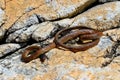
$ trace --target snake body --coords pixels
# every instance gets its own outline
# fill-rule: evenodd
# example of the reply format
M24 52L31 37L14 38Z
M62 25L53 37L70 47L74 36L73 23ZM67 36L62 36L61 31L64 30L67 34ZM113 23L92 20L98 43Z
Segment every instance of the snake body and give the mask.
M42 48L41 48L37 46L31 46L25 49L25 50L22 55L22 59L24 62L28 62L39 57L40 55L44 54L50 50L54 48L62 47L67 49L73 52L84 51L98 44L99 40L99 39L102 35L102 32L92 29L84 27L69 27L71 28L66 28L61 30L56 34L53 42L46 46ZM78 37L79 35L80 40L92 40L92 42L88 42L80 45L81 46L68 46L63 43L65 43L70 40L74 39L74 38ZM64 32L69 32L69 33L65 35L60 38L58 37ZM30 54L30 50L31 51L33 50L37 50L32 54Z

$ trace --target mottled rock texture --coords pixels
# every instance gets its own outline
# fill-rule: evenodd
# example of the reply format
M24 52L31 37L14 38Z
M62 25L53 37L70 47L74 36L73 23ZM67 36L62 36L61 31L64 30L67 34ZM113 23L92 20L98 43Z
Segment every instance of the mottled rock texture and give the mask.
M0 0L0 8L5 9L5 0Z
M14 24L18 22L18 23L22 22L21 23L25 20L27 19L29 20L28 18L34 14L36 14L39 19L44 18L46 20L54 20L59 18L70 17L74 15L72 14L76 14L83 11L84 9L94 2L96 1L94 0L71 0L73 1L65 0L67 1L62 0L58 1L60 0L37 0L29 1L21 0L17 1L19 0L15 1L17 0L11 0L13 1L6 2L6 9L5 9L7 17L7 24L4 25L6 29L7 28L11 27Z
M116 1L120 1L118 0L97 0L101 3L109 2Z
M4 44L0 45L0 57L4 56L5 55L15 51L20 48L20 45L18 44L7 43L9 44Z
M3 4L1 2L0 7L0 29L1 29L0 32L0 39L1 41L2 37L4 34L2 33L6 32L2 30L5 28L2 28L1 27L5 22L5 17L6 19L5 15L5 11L3 10L1 5Z
M107 3L103 5L99 5L93 8L88 10L88 11L85 12L80 15L79 15L76 17L75 18L72 24L70 25L72 26L83 25L88 26L95 29L101 30L105 30L116 27L120 25L119 21L120 19L120 11L119 6L120 8L120 2L110 2L112 3Z
M120 22L120 1L116 1L112 0L109 2L111 0L98 0L100 1L94 0L30 0L1 0L0 3L0 41L1 39L0 46L0 80L119 80L120 78ZM99 42L96 46L89 49L85 51L81 51L74 53L70 51L60 50L62 49L55 48L47 52L46 55L48 58L42 63L39 58L38 58L27 63L22 62L21 57L21 56L23 52L28 46L33 45L37 45L41 47L43 47L52 42L56 33L60 30L66 27L74 27L76 26L85 26L94 29L99 30L103 32L103 36L101 37ZM106 2L105 4L100 4L103 3Z

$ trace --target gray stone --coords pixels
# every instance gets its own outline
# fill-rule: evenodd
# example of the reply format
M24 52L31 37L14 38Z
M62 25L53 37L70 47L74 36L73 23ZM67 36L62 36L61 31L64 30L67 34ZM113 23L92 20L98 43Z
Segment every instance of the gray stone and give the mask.
M10 34L9 35L7 39L6 38L6 42L25 42L29 40L31 38L37 41L42 41L50 37L50 34L52 34L52 31L54 35L55 31L54 33L53 30L54 28L58 26L54 26L56 25L51 22L43 22L45 23L37 24L33 25L29 27L24 27Z
M116 41L120 40L120 28L117 28L115 29L104 31L104 33L107 37L108 35L112 41Z
M116 50L116 53L117 55L120 55L120 46L118 46L117 50ZM119 45L119 44L118 44Z
M60 1L54 0L55 1L48 0L44 1L46 2L47 6L46 5L44 6L39 7L39 9L42 11L38 12L38 16L39 15L45 19L46 20L53 20L57 19L61 18L59 19L64 18L71 17L79 13L80 13L86 9L84 8L86 8L91 5L93 4L91 3L93 3L97 0L88 0L74 1L68 1L70 0L63 1L65 0ZM46 7L44 9L46 10L41 9L42 7Z
M24 42L28 41L31 37L32 33L39 27L38 25L34 25L27 28L28 27L25 27L23 28L14 32L15 33L10 34L6 40L6 42L13 42L11 41L18 42Z
M111 41L109 37L105 36L101 37L100 41L97 46L94 47L88 50L89 53L97 57L101 56L105 56L107 54L105 52L111 47L114 45L114 42Z
M16 31L13 33L9 34L6 40L6 42L16 42L17 37L19 37L19 35L24 31L28 29L24 27L24 28L21 29Z
M56 27L58 27L53 24L54 23L47 22L43 22L45 23L42 23L38 25L39 27L37 30L36 29L32 35L32 38L37 41L42 41L50 37L50 35L54 28Z
M9 44L4 44L0 45L0 57L4 56L5 55L15 51L19 49L21 47L19 46L21 45L17 44L7 43Z
M5 11L0 8L0 27L5 21Z
M68 19L70 18L66 19L68 18L57 21L53 22L55 24L62 27L69 27L72 23L74 19Z
M5 17L6 19L5 15L5 11L0 8L0 40L3 38L6 30L2 27L2 25L5 21Z
M110 2L115 1L120 1L118 0L99 0L100 3Z
M16 32L15 31L26 27L27 28L34 24L40 23L39 22L39 21L36 15L34 13L33 15L26 19L27 20L22 21L18 22L20 21L16 21L16 23L8 30L8 34L12 32Z
M36 59L29 62L30 63L25 63L21 61L21 56L25 48L19 49L21 45L17 44L13 47L6 47L6 44L0 45L1 46L0 50L2 50L2 56L9 53L9 52L13 51L14 53L4 58L0 59L0 80L18 80L16 79L25 80L88 80L119 80L120 78L119 73L120 75L120 59L119 54L120 50L119 43L117 49L114 49L116 42L120 40L120 10L120 1L116 1L118 2L112 2L103 4L98 6L94 6L94 7L72 18L66 18L65 17L73 16L72 12L70 11L78 11L73 8L74 4L71 9L70 6L66 7L69 10L66 10L64 4L63 7L60 7L62 11L57 10L55 11L59 14L56 18L56 16L51 15L49 14L54 14L50 11L52 13L46 13L42 11L39 11L45 13L45 18L49 20L53 20L57 18L58 20L52 21L48 21L37 24L37 19L36 17L36 21L33 25L28 19L28 23L26 22L22 25L20 21L20 24L18 19L18 22L20 25L12 27L9 32L9 35L6 41L9 42L15 41L16 42L25 42L29 40L31 38L39 42L40 40L40 43L32 44L32 45L43 46L51 41L53 41L53 38L49 40L49 36L50 37L52 32L55 33L54 29L59 29L57 28L80 26L82 25L91 28L104 31L103 32L103 36L100 38L100 42L95 46L85 51L81 51L74 53L70 51L63 50L56 48L55 48L51 50L46 53L49 59L45 60L45 62L41 63L39 58ZM105 67L101 67L102 64L112 59L106 60L105 56L110 53L111 50L115 50L114 53L118 55L113 60L113 61L106 66ZM59 8L59 5L55 5L57 1L53 0L48 0L46 1L48 5L49 6L53 5L52 6L56 7L55 9ZM58 18L58 16L66 19L60 20ZM28 25L30 22L31 26ZM28 46L26 47L31 46L31 45L26 45ZM66 4L68 3L64 0ZM41 8L46 8L45 6ZM20 50L16 51L14 51L18 49ZM76 0L73 1L77 2ZM76 8L79 10L81 9ZM80 5L79 2L78 5ZM93 0L88 0L91 1ZM73 4L75 3L70 3Z
M102 31L113 28L120 26L120 8L119 10L120 6L120 1L115 1L117 2L112 2L100 5L97 6L92 8L85 12L75 17L73 22L72 23L71 27L75 26L84 25L82 26L87 26L87 27L99 30L104 30Z
M1 27L0 30L0 41L3 39L6 31L5 29Z

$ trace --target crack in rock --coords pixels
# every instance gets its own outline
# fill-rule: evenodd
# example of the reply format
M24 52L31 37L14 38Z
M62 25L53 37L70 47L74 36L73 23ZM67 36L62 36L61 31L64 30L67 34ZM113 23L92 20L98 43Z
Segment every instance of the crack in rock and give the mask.
M111 50L108 50L106 56L105 54L104 58L109 58L109 60L103 63L102 66L102 67L106 67L107 66L113 61L115 57L120 56L120 55L117 51L117 50L120 45L120 41L119 41L115 42L115 43L111 48Z
M120 8L120 2L118 1L114 2L112 2L100 5L97 6L92 8L85 12L79 15L74 18L73 24L70 25L71 27L78 26L82 25L87 26L90 28L91 28L104 31L104 30L108 30L108 29L116 27L120 25L120 11L119 6Z
M32 38L37 41L39 41L37 42L45 40L50 37L50 35L53 31L55 28L56 26L57 28L57 26L50 22L46 22L42 23L38 25L40 27L36 29L38 30L34 31L33 35L32 33Z
M13 52L19 49L21 46L18 44L12 43L14 44L10 43L7 43L9 44L4 44L0 45L0 58L4 56L5 55L10 54L8 53Z
M105 35L109 37L112 41L117 42L119 39L120 41L120 26L118 26L118 28L108 30L104 32Z
M10 34L6 40L6 42L26 42L30 39L32 34L38 27L37 25L35 25L28 27L29 28L25 27L23 28L14 32L15 33Z
M91 79L98 80L119 80L120 78L119 73L120 75L120 63L119 65L120 59L120 47L119 49L120 43L120 1L117 1L98 5L98 3L96 7L93 3L96 2L96 1L100 3L100 0L99 1L95 0L60 0L40 0L41 2L42 3L35 4L33 4L37 2L37 0L35 0L31 2L23 0L17 0L15 3L15 0L5 0L11 2L7 2L6 9L5 9L7 17L7 21L3 24L0 23L1 27L0 28L0 39L2 39L0 47L0 80L15 79L23 79L48 80L48 79L52 80L56 79L57 80L67 80L71 79L76 80L88 79L93 80ZM31 61L32 62L26 63L22 62L21 59L21 55L26 48L32 45L35 45L40 47L44 47L52 42L53 42L54 36L58 31L66 27L74 27L76 26L86 26L94 29L103 31L103 35L100 39L100 42L96 46L89 49L85 51L76 52L75 55L73 52L69 51L64 51L56 48L51 50L46 53L49 59L47 61L46 59L44 63L41 63L39 58ZM89 5L94 5L91 7L86 12L85 7L91 6ZM110 65L116 66L119 68L114 68ZM102 3L106 2L104 1L101 0L101 4ZM79 12L83 11L83 13ZM4 42L3 44L3 40L5 40Z
M13 32L23 28L26 27L27 28L34 24L38 24L39 22L37 15L34 14L25 20L21 22L18 22L18 21L9 29L7 34L9 34Z
M24 27L20 29L19 29L16 31L8 35L7 40L6 38L6 42L26 42L31 38L39 42L40 41L46 40L48 38L52 37L55 33L58 28L56 26L56 25L50 22L43 22L45 23L37 24L33 25L29 27ZM56 27L57 29L54 28Z

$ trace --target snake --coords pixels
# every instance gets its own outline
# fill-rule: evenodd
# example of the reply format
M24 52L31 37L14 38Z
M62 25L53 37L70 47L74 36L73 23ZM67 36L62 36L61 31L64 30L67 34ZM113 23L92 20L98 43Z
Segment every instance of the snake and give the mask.
M77 27L73 27L65 28L57 32L54 38L53 42L42 48L38 46L30 46L26 48L22 54L22 58L21 56L22 61L26 62L30 62L30 61L35 59L39 57L41 55L43 55L49 51L54 48L58 48L61 47L71 51L75 53L76 52L80 51L84 51L92 47L93 47L98 44L101 36L103 35L102 32L94 29L89 28L82 26L75 26ZM64 44L67 42L77 37L78 37L80 37L78 38L82 41L87 40L91 40L90 42L82 43L78 46L71 46ZM63 33L68 33L66 34ZM43 60L44 62L44 59Z

